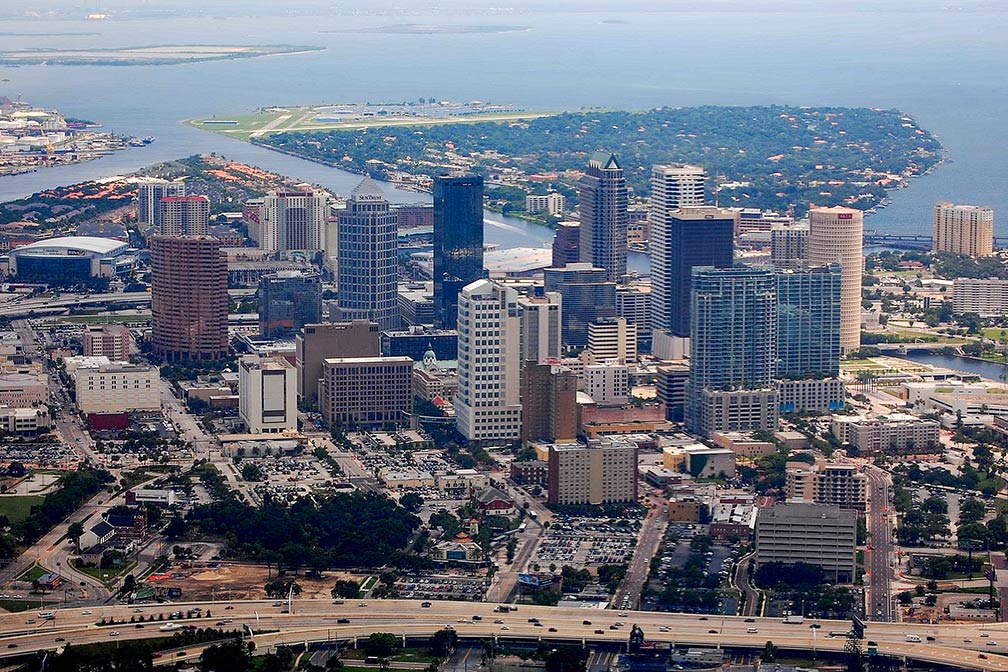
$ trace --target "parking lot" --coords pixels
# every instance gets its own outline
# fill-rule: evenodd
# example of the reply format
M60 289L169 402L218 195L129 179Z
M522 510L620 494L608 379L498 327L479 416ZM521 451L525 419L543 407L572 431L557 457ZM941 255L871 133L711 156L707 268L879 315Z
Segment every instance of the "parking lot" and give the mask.
M245 464L253 464L260 469L263 480L254 486L255 492L261 497L268 493L277 501L291 502L301 497L315 492L332 488L335 484L333 476L325 465L311 454L303 454L245 458L238 466L239 472Z
M63 469L70 468L76 465L80 458L79 454L72 446L59 443L36 442L16 443L12 442L0 444L0 464L8 465L14 462L33 468L58 468Z
M469 601L482 601L489 586L489 579L483 576L441 575L415 575L402 577L395 582L395 589L401 598L410 599L443 599Z
M658 593L644 597L644 608L654 610L693 611L700 613L721 613L732 615L736 612L737 600L722 592L729 584L733 566L742 552L740 547L711 543L708 535L708 526L696 523L671 522L667 528L665 540L660 551L655 557L656 562L649 578L649 587Z
M641 521L622 519L602 519L557 515L549 529L545 531L529 564L542 567L554 564L558 566L567 565L579 568L609 564L623 564L632 558Z

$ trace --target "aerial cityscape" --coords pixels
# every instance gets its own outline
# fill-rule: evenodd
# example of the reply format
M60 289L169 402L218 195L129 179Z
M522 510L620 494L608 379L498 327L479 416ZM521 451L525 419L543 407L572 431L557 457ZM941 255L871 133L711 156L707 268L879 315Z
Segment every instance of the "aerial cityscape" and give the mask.
M1007 12L984 0L904 6L716 0L702 7L652 0L493 4L233 0L11 0L0 8L0 558L0 664L6 671L381 672L562 672L1008 670L1008 230L995 214L1008 208L1008 141L996 129L1004 114Z

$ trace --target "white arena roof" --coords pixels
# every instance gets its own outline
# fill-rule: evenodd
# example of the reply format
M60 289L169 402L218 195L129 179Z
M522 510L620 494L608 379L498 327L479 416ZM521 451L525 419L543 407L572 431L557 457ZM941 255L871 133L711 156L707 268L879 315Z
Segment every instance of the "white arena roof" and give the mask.
M52 238L34 242L14 249L10 253L19 254L24 252L42 254L56 250L77 250L87 253L102 255L108 255L121 252L128 248L128 243L117 239L88 236L68 236Z

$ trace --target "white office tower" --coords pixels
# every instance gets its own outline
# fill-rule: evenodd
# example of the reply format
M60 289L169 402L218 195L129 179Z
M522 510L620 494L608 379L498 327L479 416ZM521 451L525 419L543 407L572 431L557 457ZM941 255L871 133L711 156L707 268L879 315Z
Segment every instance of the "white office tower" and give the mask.
M810 265L821 266L836 263L841 264L840 333L841 354L847 354L860 348L861 304L862 278L864 260L862 251L863 245L863 211L842 207L813 208L809 214L808 261Z
M261 358L254 355L246 355L239 360L239 414L251 434L292 432L297 430L297 369L283 357Z
M258 240L260 249L271 251L301 250L312 251L324 249L326 241L326 222L330 212L329 196L326 192L318 190L290 192L270 192L261 199L258 228Z
M454 401L457 430L469 441L505 443L519 439L521 435L520 373L521 357L521 329L517 291L483 278L463 288L458 299L458 390Z

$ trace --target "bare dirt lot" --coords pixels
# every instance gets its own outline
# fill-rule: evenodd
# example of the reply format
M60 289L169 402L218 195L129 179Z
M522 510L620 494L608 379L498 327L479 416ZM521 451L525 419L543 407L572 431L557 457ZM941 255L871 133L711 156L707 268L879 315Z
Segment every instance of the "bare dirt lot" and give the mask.
M264 586L278 576L274 567L271 572L263 565L232 564L224 562L218 567L188 567L179 563L173 565L170 577L147 582L149 586L176 587L182 590L182 600L267 599ZM302 591L301 598L331 599L330 592L336 580L343 578L350 578L360 582L364 576L337 571L324 573L321 579L286 573L283 578L288 579L295 578ZM160 577L169 573L154 575Z

